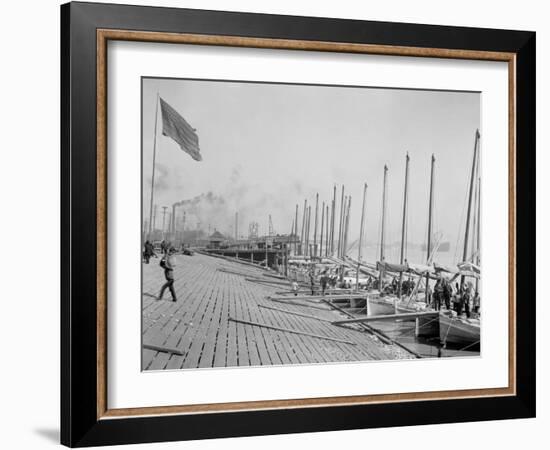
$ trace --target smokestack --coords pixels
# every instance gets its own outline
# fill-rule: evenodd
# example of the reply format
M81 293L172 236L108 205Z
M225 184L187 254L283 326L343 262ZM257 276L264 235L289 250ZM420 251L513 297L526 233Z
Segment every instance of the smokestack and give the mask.
M235 215L235 239L237 242L238 238L238 212L236 212Z

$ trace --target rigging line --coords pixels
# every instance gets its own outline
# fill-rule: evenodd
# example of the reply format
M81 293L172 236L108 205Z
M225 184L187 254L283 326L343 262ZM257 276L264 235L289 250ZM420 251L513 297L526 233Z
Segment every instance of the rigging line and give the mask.
M456 351L459 352L463 351L480 343L480 340L477 341L472 343Z

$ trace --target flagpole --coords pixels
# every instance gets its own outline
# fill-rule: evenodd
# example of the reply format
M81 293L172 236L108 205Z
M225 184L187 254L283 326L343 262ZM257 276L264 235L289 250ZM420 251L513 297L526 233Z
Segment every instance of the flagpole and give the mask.
M150 207L149 233L149 238L151 238L152 228L153 204L154 191L155 169L156 150L157 134L158 113L159 95L157 91L156 105L155 118L154 134L153 153L152 176L151 186Z

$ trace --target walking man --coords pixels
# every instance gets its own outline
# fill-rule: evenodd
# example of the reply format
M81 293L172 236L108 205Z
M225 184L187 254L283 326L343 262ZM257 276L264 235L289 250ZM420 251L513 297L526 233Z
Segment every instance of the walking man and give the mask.
M167 288L169 289L172 297L172 301L175 302L177 301L176 293L173 286L174 282L174 269L176 265L175 256L175 248L171 247L167 252L167 253L162 259L159 266L163 267L166 281L162 287L159 296L158 300L162 300L164 293Z
M324 272L320 278L320 283L323 297L325 294L328 282L328 278L326 272Z
M144 252L143 252L145 263L148 264L151 257L155 256L156 257L153 246L149 240L146 240L145 244L144 245Z
M309 274L310 281L311 295L314 295L315 293L315 273L314 268L312 268Z

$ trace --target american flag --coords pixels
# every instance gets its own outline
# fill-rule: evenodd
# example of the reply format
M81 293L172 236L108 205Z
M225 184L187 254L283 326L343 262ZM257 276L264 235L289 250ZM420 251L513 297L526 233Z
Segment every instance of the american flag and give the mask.
M195 161L201 161L202 159L200 152L198 136L195 129L171 106L160 97L161 112L162 114L163 129L162 134L173 139L180 147L184 151L190 155Z

